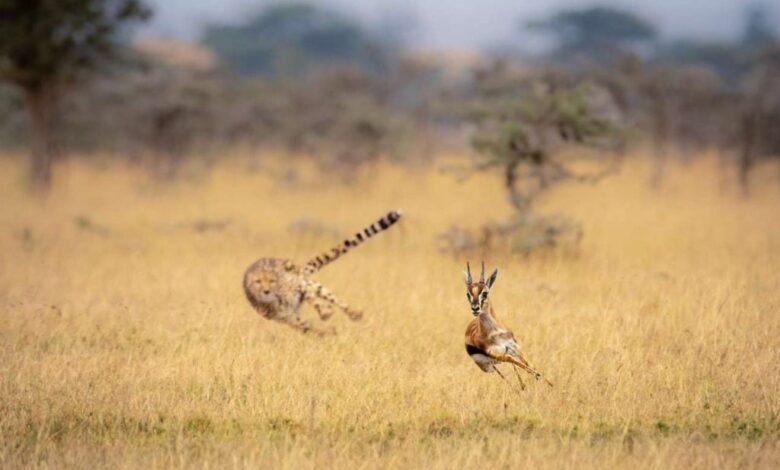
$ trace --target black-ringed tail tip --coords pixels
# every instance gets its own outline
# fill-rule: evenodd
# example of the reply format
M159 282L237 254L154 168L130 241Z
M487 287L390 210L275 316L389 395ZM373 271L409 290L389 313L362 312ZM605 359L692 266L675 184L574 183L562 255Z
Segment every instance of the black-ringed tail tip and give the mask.
M401 218L402 214L401 210L392 210L375 222L367 226L354 234L352 238L347 238L342 242L328 251L317 256L306 263L305 270L305 274L311 274L319 270L323 267L364 242L375 235L391 227Z
M358 242L362 242L364 237L369 238L377 233L387 229L398 221L401 217L401 212L398 210L394 210L389 212L383 217L376 222L365 228L362 232L358 232L355 234L355 238Z

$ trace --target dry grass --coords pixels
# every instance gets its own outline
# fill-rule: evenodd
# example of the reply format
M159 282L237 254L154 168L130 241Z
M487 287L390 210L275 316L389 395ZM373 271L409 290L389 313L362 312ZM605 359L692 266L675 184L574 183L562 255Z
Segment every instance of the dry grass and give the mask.
M528 357L557 384L553 389L535 382L519 397L496 377L481 373L465 354L461 335L470 318L460 277L464 261L436 253L434 235L453 223L476 224L506 215L508 209L490 174L459 184L441 172L381 166L367 171L351 185L331 185L308 178L297 189L246 169L239 159L169 187L153 183L135 170L72 160L57 168L57 185L47 202L25 196L21 161L5 157L0 168L0 466L105 467L385 467L468 468L489 463L497 468L682 467L780 467L780 271L780 194L775 173L765 173L749 201L738 199L711 159L671 170L665 189L657 194L646 187L646 170L638 162L596 187L565 188L543 203L546 210L565 210L584 221L585 237L577 259L549 255L517 260L498 253L486 261L501 268L493 296L498 312L514 329ZM290 236L285 228L292 219L307 216L325 220L349 233L394 206L406 210L402 224L317 275L342 299L367 310L363 322L353 323L338 315L331 320L341 333L331 340L308 337L254 315L244 298L239 284L244 267L260 255L288 256L303 261L334 241L326 236Z

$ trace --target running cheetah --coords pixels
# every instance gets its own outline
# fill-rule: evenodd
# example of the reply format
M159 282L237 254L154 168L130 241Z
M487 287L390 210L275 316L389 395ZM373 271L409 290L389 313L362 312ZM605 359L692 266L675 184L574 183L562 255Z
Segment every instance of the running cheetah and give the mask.
M340 308L353 322L362 318L362 312L354 309L339 300L323 286L308 277L376 234L387 229L397 222L401 216L400 211L391 211L376 222L334 247L328 252L317 256L300 267L288 259L261 258L248 267L244 275L243 284L246 297L258 313L266 318L286 323L302 332L323 335L336 333L333 329L318 329L300 317L300 309L304 301L309 302L314 308L322 320L328 320L333 314L334 306Z

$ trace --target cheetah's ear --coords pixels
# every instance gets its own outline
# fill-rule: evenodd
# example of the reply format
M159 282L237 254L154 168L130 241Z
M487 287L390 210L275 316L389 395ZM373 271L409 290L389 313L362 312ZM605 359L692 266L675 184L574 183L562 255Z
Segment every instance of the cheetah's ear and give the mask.
M497 277L498 270L499 269L495 268L489 277L487 281L488 288L492 288L493 285Z

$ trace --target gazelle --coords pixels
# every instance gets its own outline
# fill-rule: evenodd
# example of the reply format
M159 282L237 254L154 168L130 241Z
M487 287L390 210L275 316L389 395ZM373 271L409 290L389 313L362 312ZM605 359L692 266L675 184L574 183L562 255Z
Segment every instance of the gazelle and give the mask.
M534 369L519 351L517 342L512 332L498 321L488 296L497 276L497 267L485 281L485 266L483 261L479 281L474 283L469 264L465 273L465 279L467 290L467 296L472 314L475 318L468 324L465 335L465 344L467 352L481 370L488 373L495 372L506 382L506 379L496 366L500 361L512 364L521 387L526 388L516 368L521 368L534 376L537 380L544 378L542 374ZM544 379L551 387L551 381Z

